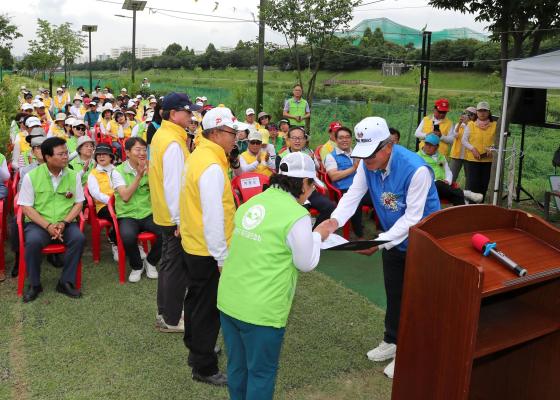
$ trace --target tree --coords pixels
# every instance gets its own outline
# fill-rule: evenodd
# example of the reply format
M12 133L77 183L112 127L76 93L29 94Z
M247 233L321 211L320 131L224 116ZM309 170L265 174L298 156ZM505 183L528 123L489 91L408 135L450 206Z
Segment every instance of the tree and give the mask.
M71 23L67 22L55 28L56 36L60 42L62 57L62 62L64 63L65 79L65 83L67 83L67 76L68 66L74 63L75 59L82 54L85 42L84 38L80 32L73 31L71 28Z
M47 20L38 19L37 24L36 39L29 40L29 45L28 54L25 58L24 63L27 69L36 69L42 71L48 72L49 76L49 85L52 93L52 79L54 71L60 64L62 57L61 43L56 35L56 26L52 26Z
M10 24L10 20L9 16L5 15L0 15L0 67L7 68L11 67L13 64L13 58L10 51L12 47L12 41L17 38L22 36L17 30L17 26Z
M511 58L519 58L523 56L523 46L525 42L530 42L530 50L528 55L534 55L538 54L542 40L555 32L552 28L560 28L560 9L558 5L558 0L524 0L520 1L502 0L430 0L429 4L435 8L450 9L466 13L477 13L476 20L490 23L489 27L493 34L493 40L500 40L500 51L502 78L505 83L507 60ZM510 53L510 41L513 45Z
M128 68L131 66L132 62L132 53L128 51L125 51L120 54L116 60L118 68L120 69L124 68Z
M362 1L360 0L267 0L265 7L262 11L266 24L276 31L284 35L287 44L296 67L298 83L302 85L302 63L300 57L300 51L303 40L309 50L309 67L312 63L311 75L307 84L307 101L312 104L316 80L319 69L326 52L333 49L327 47L337 31L347 29L352 17L352 9Z
M180 44L176 43L169 44L162 54L164 56L176 56L179 52L183 50L182 46Z

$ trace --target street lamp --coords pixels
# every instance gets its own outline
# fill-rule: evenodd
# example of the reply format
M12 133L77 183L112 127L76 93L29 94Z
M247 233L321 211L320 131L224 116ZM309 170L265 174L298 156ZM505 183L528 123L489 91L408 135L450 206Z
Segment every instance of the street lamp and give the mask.
M89 83L90 93L94 92L93 91L92 82L92 69L91 62L92 54L91 37L91 33L97 31L97 25L82 25L82 31L87 32L88 32L89 38L89 61L88 65L89 73Z
M136 47L135 49L136 29L136 11L141 11L145 8L147 1L129 0L125 0L123 4L122 9L129 10L133 11L133 23L132 46L132 52L131 75L131 79L133 84L135 80L134 71L135 73L135 67L136 57L135 53Z

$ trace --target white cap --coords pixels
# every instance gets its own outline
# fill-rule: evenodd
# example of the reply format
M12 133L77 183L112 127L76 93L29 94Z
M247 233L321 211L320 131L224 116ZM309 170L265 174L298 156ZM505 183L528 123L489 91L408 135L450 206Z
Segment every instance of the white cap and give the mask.
M316 176L315 164L310 156L302 152L298 151L289 154L282 158L278 170L278 174L299 178L313 178L315 184L321 187L325 186Z
M72 127L76 127L82 125L83 125L85 126L85 122L83 120L79 119L74 119L74 121L72 123Z
M44 98L40 95L36 95L35 98L36 101L40 101Z
M202 96L199 98L203 101L207 101L208 100L206 96Z
M150 122L154 119L153 118L154 113L152 112L147 112L146 115L145 122Z
M255 113L254 109L250 108L248 108L245 113L247 116L252 114L256 114Z
M102 114L106 111L108 111L108 110L112 112L113 110L112 105L110 103L106 103L108 104L103 105L101 112Z
M230 109L225 107L217 107L210 110L205 114L203 118L202 123L204 129L211 129L220 126L226 126L236 130L244 130L248 129L248 125L237 120L233 115Z
M26 90L26 86L24 85L23 84L20 88L20 90Z
M250 141L255 140L261 141L262 143L262 136L261 132L257 131L251 131L248 135L247 139Z
M65 125L68 125L73 126L74 122L77 119L73 116L69 116L65 121Z
M74 101L79 100L81 102L83 100L81 96L77 95L76 95L73 100Z
M138 95L137 94L136 99L141 100L142 99L142 95Z
M202 102L200 99L194 103L198 106L202 106L200 107L204 106L203 100Z
M33 105L32 105L28 103L23 103L21 107L21 110L33 110Z
M127 92L127 89L126 88L122 88L121 91L122 92Z
M66 114L64 113L57 113L55 119L55 121L65 121L66 118Z
M114 95L111 93L107 93L105 97L107 99L114 99Z
M37 108L45 107L45 104L41 101L35 101L33 104L34 107Z
M39 118L33 116L31 117L30 117L26 120L25 125L30 128L36 126L41 126L41 122L40 122Z
M95 144L94 140L89 137L88 135L84 135L84 136L79 137L77 141L76 150L80 150L78 149L84 144L89 142Z
M153 97L149 99L149 104L156 103L157 103L157 99L154 97Z
M390 137L390 132L385 119L378 117L367 117L361 121L355 126L354 131L357 144L354 148L351 154L351 157L360 158L366 158L371 156L378 147L381 142Z
M131 108L136 106L136 105L135 101L131 99L132 100L129 100L127 104L127 108Z
M56 92L57 92L61 91L62 93L63 89L61 87L57 87Z
M91 105L96 106L97 104L97 102L93 101L92 100L89 104L89 106L93 106Z

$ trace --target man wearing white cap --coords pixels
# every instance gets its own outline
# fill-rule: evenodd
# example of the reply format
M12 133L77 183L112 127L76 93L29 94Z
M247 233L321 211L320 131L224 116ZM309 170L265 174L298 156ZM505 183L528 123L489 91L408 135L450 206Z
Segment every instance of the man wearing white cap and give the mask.
M76 95L74 98L73 102L73 106L71 106L69 111L71 115L72 115L76 118L82 119L86 111L84 107L82 105L82 100L83 100L81 96Z
M323 222L333 232L344 225L354 213L364 195L369 192L383 231L377 239L389 242L360 252L365 255L371 255L379 249L383 250L382 254L385 288L387 296L387 306L384 338L380 345L366 354L371 361L383 361L395 358L407 245L409 228L417 223L423 218L440 209L440 203L435 185L433 172L419 156L403 147L392 143L386 121L379 117L367 117L354 127L357 144L350 156L362 159L352 183L347 192L342 198L330 219ZM394 371L394 359L385 369L385 374L392 379Z
M26 136L34 129L38 132L42 130L40 121L37 117L33 116L25 117L25 131L21 131L19 136L14 143L14 147L12 151L12 160L11 164L13 169L17 170L22 167L29 164L26 155L30 152L31 148L26 140Z
M48 112L46 110L45 104L41 101L37 101L32 105L34 106L35 114L40 120L43 123L48 123L50 126L50 122L52 122L52 118Z
M185 176L180 198L180 232L185 264L189 281L189 289L184 303L185 323L184 341L189 351L189 363L192 367L192 375L193 379L221 387L227 383L227 377L219 372L217 358L214 348L220 327L219 315L216 306L217 288L221 269L228 254L228 244L233 231L233 218L235 207L228 174L229 167L228 155L234 147L238 130L241 126L227 107L216 107L206 113L203 119L203 137L185 164Z
M260 131L251 131L248 136L248 142L249 144L247 150L241 154L239 158L240 164L240 169L242 173L249 172L254 172L268 176L271 176L275 170L275 161L266 150L262 149L263 138Z
M252 131L256 131L256 130L260 129L260 125L256 122L255 117L255 113L254 109L250 108L248 108L245 113L246 116L245 123L249 125L249 129Z

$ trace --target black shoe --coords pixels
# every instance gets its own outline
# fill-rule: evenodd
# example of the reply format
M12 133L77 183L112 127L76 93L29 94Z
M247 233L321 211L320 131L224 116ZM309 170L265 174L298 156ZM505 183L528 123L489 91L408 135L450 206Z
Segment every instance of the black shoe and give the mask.
M37 285L39 286L29 286L28 290L26 292L23 297L23 302L26 303L30 302L35 300L43 290L42 285Z
M193 380L205 383L216 386L226 386L227 384L227 375L220 372L210 376L206 376L198 374L193 371L192 376Z
M67 282L63 283L59 281L56 287L56 291L65 295L72 298L80 298L81 294L80 290L74 288L74 286L71 282Z
M11 271L11 276L12 278L16 278L18 276L19 272L19 265L17 261L16 259L16 263L15 261Z
M63 268L64 264L64 262L61 254L50 254L47 256L47 260L53 267L58 268Z

